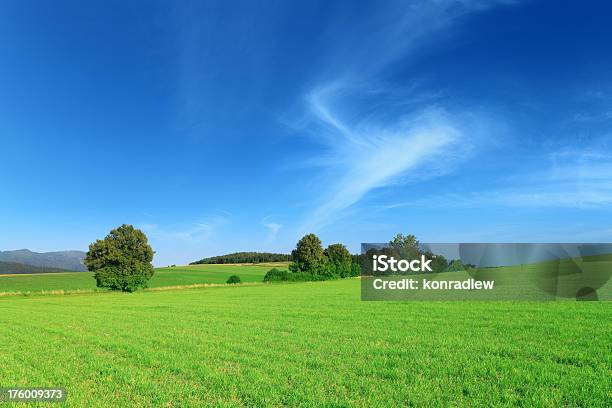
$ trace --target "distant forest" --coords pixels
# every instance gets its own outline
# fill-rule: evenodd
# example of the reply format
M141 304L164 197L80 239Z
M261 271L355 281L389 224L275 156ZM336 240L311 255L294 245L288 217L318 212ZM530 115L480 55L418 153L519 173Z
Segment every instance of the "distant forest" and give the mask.
M29 265L12 262L0 262L0 274L23 274L46 273L51 273L64 272L67 270L58 268L35 266Z
M206 258L190 263L190 265L201 264L217 264L240 263L255 263L278 262L285 262L293 260L290 254L283 254L260 252L238 252L229 254Z

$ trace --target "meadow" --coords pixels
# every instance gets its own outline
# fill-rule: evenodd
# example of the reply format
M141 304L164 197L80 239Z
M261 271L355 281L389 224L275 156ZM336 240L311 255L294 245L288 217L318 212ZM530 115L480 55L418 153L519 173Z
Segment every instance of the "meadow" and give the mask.
M243 282L261 282L267 271L274 267L286 270L288 263L267 263L265 264L203 265L194 265L156 268L154 275L149 283L149 288L158 288L176 286L185 286L201 284L224 284L229 276L238 274ZM13 294L17 292L30 294L45 291L107 291L97 288L93 274L89 272L66 272L64 273L34 274L14 275L0 275L0 294Z
M132 293L94 293L65 296L13 296L0 298L0 386L65 386L68 391L67 406L370 406L608 406L611 397L612 349L611 302L361 302L359 278L336 281L206 288Z

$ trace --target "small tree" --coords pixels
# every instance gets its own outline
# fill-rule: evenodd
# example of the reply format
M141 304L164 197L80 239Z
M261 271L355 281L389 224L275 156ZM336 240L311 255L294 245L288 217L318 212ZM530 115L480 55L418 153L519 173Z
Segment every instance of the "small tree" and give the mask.
M290 266L291 272L306 272L315 275L320 275L323 273L327 263L327 260L322 247L320 239L316 235L311 233L304 236L297 244L296 249L292 251L292 258L294 262Z
M89 270L94 272L94 276L99 287L128 292L132 292L141 287L147 287L148 280L153 276L154 271L152 263L154 252L149 244L145 234L132 226L125 224L113 230L102 240L98 240L90 245L85 258L85 264Z

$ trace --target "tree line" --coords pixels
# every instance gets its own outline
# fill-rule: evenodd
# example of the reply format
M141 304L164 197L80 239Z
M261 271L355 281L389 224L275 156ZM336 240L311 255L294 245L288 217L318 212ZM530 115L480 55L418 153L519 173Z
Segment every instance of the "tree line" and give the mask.
M292 261L291 255L287 254L260 252L237 252L234 253L204 258L200 260L190 263L190 265L203 264L220 264L243 263L257 263L280 262Z
M345 278L359 275L361 270L359 263L359 257L351 255L347 248L342 244L338 243L332 244L323 250L322 242L316 235L311 233L304 236L297 244L291 255L292 261L289 266L289 271L281 270L275 268L269 271L264 278L264 282L281 281L312 281Z
M471 265L462 265L460 260L448 261L442 256L426 251L422 251L419 242L414 235L397 234L389 244L381 248L373 248L361 255L352 255L342 243L335 243L323 248L321 240L313 233L301 237L291 255L250 252L241 252L204 259L194 263L249 263L285 261L290 258L289 270L272 269L264 277L264 282L281 281L312 281L347 278L371 273L371 262L373 254L394 256L398 259L416 259L422 256L430 260L432 272L453 271L465 270ZM98 287L131 292L141 288L146 288L149 280L155 274L152 262L154 253L145 234L132 226L124 224L110 232L106 237L91 244L84 260L88 270L92 271ZM233 284L240 283L240 276L232 276L227 282Z
M431 273L462 271L475 266L468 264L464 265L460 260L447 260L443 255L423 250L420 243L414 235L397 234L391 241L381 247L369 249L366 253L358 255L352 255L342 243L330 244L327 248L323 249L321 241L315 234L307 234L297 244L291 255L293 261L289 266L289 271L274 268L268 272L264 278L264 282L281 281L312 281L345 278L362 275L383 274L395 273L390 270L383 272L374 272L372 266L373 255L385 255L399 259L411 260L423 257L430 262Z

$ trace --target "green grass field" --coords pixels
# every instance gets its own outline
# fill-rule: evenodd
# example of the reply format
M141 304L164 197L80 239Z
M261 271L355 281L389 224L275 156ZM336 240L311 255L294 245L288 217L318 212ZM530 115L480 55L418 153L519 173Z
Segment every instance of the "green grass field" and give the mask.
M612 303L603 302L360 302L359 279L326 282L207 288L158 292L77 294L69 296L0 297L0 386L66 386L69 406L315 406L495 406L610 406L612 369Z
M238 274L243 282L261 282L264 276L272 267L287 269L287 263L269 263L253 265L248 264L238 265L194 265L164 268L157 268L153 277L149 283L149 287L154 288L173 286L185 286L197 284L220 283L225 283L228 277L234 274ZM0 293L55 291L100 291L96 287L95 280L92 273L84 272L67 272L63 273L0 276Z

